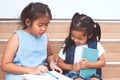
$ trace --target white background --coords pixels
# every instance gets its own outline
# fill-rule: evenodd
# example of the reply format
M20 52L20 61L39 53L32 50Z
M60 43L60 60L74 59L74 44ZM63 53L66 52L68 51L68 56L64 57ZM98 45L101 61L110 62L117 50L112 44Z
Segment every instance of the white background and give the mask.
M74 13L77 12L86 14L90 16L94 19L103 19L116 20L120 20L120 0L0 0L0 16L1 20L3 17L3 19L5 18L9 19L14 18L19 18L19 16L22 10L28 3L33 2L42 2L46 4L50 7L53 17L53 19L71 19Z

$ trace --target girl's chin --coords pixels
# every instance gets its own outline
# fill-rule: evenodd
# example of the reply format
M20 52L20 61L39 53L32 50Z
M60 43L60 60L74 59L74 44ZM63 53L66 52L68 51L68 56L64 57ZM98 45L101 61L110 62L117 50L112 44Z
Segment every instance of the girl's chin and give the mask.
M40 33L42 34L37 35L37 37L40 37L44 34Z
M43 35L39 35L36 37L41 37Z
M82 44L75 44L76 46L80 46Z
M40 36L41 38L42 34L40 35L34 35L39 38Z
M77 43L74 45L78 46L85 45L83 44L77 44Z

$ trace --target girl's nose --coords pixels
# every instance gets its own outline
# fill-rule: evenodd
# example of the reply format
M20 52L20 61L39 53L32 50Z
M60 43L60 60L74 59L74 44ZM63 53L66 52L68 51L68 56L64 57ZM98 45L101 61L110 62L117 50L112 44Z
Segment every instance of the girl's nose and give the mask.
M41 29L42 30L46 30L46 26L42 26Z

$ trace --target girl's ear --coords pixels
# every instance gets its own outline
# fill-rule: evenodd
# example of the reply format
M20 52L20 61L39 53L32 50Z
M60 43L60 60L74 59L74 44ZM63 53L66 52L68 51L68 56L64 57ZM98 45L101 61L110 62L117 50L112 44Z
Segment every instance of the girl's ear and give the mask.
M29 28L31 26L31 22L30 19L27 18L25 21L26 24Z

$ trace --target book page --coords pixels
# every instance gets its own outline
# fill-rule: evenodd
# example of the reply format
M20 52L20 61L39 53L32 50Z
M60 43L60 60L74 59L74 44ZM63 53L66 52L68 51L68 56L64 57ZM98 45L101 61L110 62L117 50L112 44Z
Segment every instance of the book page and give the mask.
M26 80L74 80L62 74L55 71L48 71L50 72L43 75L38 75L30 74L26 74L22 75L25 79Z

